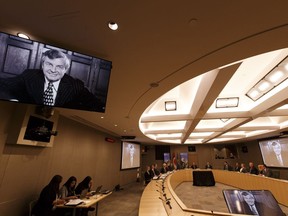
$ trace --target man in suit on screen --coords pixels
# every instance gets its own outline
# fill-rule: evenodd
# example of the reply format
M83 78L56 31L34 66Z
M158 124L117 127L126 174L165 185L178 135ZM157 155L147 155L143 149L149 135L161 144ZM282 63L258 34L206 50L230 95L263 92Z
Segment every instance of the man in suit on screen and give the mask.
M1 96L9 97L8 99L25 103L29 103L41 105L62 107L98 111L102 111L102 108L99 102L93 94L88 91L83 82L66 74L70 67L71 61L65 53L55 49L44 51L41 61L41 69L27 69L21 74L17 76L0 80L0 84ZM1 99L7 99L6 97Z
M268 141L268 146L270 150L270 154L267 155L267 160L271 166L275 166L279 167L288 166L288 162L287 160L288 154L282 148L281 144L279 140Z
M244 191L240 193L244 201L241 205L242 207L240 212L236 212L238 213L251 215L268 216L273 215L282 216L284 215L280 208L279 208L278 204L273 202L273 200L268 200L270 199L264 196L265 197L261 198L265 200L258 200L257 201L253 193L249 191ZM274 207L272 206L272 203L277 206Z

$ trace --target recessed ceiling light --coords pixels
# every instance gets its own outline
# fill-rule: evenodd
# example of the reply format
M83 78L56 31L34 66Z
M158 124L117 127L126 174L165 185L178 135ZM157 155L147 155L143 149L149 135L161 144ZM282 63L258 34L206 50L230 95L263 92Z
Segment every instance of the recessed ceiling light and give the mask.
M197 23L199 21L195 18L191 18L193 19L190 19L188 23L189 23L190 26L195 26Z
M159 83L155 82L151 83L150 82L150 87L155 88L159 86Z
M114 22L110 22L109 21L108 26L111 30L115 30L114 31L118 29L118 24Z
M17 33L17 36L22 38L30 40L29 39L31 38L29 36L23 33Z

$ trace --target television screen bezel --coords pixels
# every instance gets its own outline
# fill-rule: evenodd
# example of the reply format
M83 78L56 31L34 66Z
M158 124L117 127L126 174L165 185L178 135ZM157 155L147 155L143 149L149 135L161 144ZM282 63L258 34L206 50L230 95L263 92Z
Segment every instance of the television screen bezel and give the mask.
M141 144L129 141L121 141L121 153L120 168L121 171L128 170L139 169L141 165ZM124 143L132 144L136 146L140 150L136 153L138 153L139 166L131 166L127 168L124 167L123 161L124 151L123 151L125 147L124 148Z

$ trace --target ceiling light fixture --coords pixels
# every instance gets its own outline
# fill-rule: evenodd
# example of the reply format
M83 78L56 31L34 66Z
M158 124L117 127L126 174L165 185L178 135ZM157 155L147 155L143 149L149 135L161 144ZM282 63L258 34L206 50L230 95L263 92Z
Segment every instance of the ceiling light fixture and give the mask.
M176 101L166 101L165 104L165 110L168 111L176 111L177 109Z
M109 28L114 31L118 29L118 24L114 22L109 22L108 25Z
M216 99L216 108L225 108L238 107L239 102L239 98L237 97L231 97L229 98L220 98Z
M29 39L31 38L29 36L23 33L19 33L21 32L17 33L17 36L22 38L30 40Z
M259 81L246 93L246 96L255 101L262 97L263 96L281 83L288 78L288 58L286 57L277 65L270 71Z

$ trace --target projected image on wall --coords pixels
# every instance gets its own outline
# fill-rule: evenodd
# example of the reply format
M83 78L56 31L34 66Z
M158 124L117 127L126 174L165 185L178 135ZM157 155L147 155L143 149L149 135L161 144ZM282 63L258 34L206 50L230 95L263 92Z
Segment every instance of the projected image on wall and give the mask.
M121 170L126 169L130 169L139 168L140 166L140 145L138 144L123 141L122 144L121 164Z
M261 151L264 163L268 166L275 167L288 167L288 138L281 138L279 139L275 139L265 140L259 141L259 144Z

